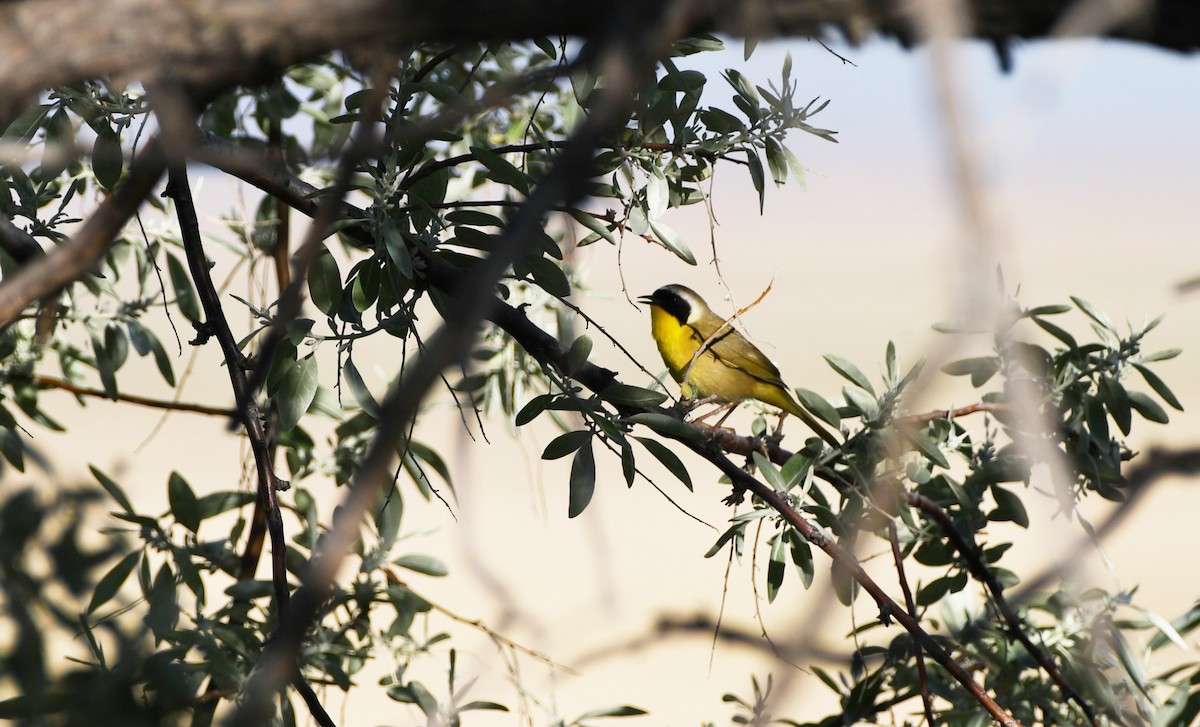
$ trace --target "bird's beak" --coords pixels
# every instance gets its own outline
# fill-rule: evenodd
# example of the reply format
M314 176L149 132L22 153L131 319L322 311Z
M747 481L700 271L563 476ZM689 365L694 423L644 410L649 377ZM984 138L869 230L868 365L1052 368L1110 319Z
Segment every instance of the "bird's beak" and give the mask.
M654 302L652 295L643 295L638 297L638 302L643 303L651 306Z

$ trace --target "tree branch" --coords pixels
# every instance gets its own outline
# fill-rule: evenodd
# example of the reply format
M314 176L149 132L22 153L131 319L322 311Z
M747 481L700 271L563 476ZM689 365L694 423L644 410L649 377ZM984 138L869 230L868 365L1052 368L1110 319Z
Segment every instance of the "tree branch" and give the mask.
M211 277L199 230L199 224L188 182L184 163L179 162L170 166L167 195L174 199L189 269L205 314L205 323L197 325L198 337L194 343L202 343L210 336L215 336L222 350L237 405L237 414L247 435L256 464L258 486L256 507L262 508L271 540L272 575L278 619L283 620L289 612L290 594L285 561L286 545L277 495L278 489L285 489L290 485L275 474L262 414L254 403L251 390L244 371L244 361L228 323ZM332 727L334 723L320 703L310 685L297 673L291 673L288 680L293 683L316 721L323 727Z
M507 40L560 35L594 38L612 17L611 4L548 0L532 3L498 3L488 0L430 3L419 0L293 0L283 5L271 0L211 0L201 3L175 3L158 0L109 0L100 13L92 0L11 0L0 5L0 88L5 89L0 118L31 101L40 89L102 76L146 83L168 77L207 94L238 85L256 85L276 76L283 68L340 48L361 56L377 50L415 43ZM715 31L738 37L801 36L823 38L837 32L855 44L877 34L909 44L917 37L907 3L897 0L875 2L812 0L730 0L702 5L688 20L683 35ZM1076 4L1074 0L1027 0L999 3L992 0L972 0L964 3L973 22L972 35L1006 47L1011 39L1047 38ZM1194 51L1200 38L1200 7L1191 0L1148 0L1149 12L1106 33L1110 37L1133 39L1171 50Z
M115 401L130 403L152 408L174 411L182 411L215 416L232 417L237 415L236 409L162 400L130 394L118 393ZM81 396L100 398L112 401L108 393L96 388L78 386L62 379L39 375L25 377L40 388L62 390ZM13 379L23 378L10 373L6 378Z
M684 443L730 478L734 485L752 493L778 513L808 541L822 550L849 572L854 579L875 601L880 610L880 619L886 623L889 617L899 622L913 637L916 642L926 651L988 711L1004 727L1019 727L1020 723L996 703L958 662L903 609L883 591L881 587L869 576L853 555L814 527L793 508L785 496L760 481L736 465L724 455L693 441Z

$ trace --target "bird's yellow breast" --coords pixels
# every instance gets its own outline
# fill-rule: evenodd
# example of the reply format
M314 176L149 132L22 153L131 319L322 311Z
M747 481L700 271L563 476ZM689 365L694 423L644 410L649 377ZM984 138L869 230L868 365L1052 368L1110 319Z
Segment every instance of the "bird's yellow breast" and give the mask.
M725 365L708 349L693 361L694 355L704 340L698 332L658 306L652 306L651 311L652 333L662 357L675 381L683 384L685 373L692 391L684 393L700 397L717 396L726 401L738 401L749 398L758 398L757 382L750 377Z

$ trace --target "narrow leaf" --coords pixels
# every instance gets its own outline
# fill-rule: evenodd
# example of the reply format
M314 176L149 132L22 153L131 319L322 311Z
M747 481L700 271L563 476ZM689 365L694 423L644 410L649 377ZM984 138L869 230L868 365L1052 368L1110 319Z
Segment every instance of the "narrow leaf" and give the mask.
M171 511L176 521L195 534L201 521L201 514L198 501L191 487L179 473L174 471L169 475L168 488L168 497Z
M136 567L142 555L141 551L137 550L128 554L123 558L100 579L95 588L87 609L87 613L92 613L98 608L113 598Z
M513 187L526 196L529 192L529 177L507 160L489 149L479 146L471 146L470 150L477 160L487 168L497 182Z
M643 425L664 436L686 441L702 441L704 438L697 428L676 418L655 412L641 412L623 418L623 421Z
M553 460L561 458L573 453L589 441L593 434L587 430L580 430L565 433L557 437L547 445L542 455L543 460Z
M842 376L866 391L874 395L874 389L865 375L852 363L838 356L830 354L826 354L824 358L833 369Z
M582 513L589 503L594 492L595 484L595 467L593 450L590 442L576 452L571 468L569 484L569 498L568 517L573 518Z
M634 438L639 442L670 472L686 486L689 491L693 490L693 485L686 467L677 455L657 440L635 436Z
M662 392L624 384L615 384L605 388L600 393L601 398L614 404L641 407L651 407L659 405L667 399L667 395Z
M197 322L201 320L200 306L190 278L185 267L175 255L167 253L168 271L176 297L176 303L180 311L189 321Z
M587 719L591 719L603 717L617 717L638 716L648 714L644 710L631 706L626 705L624 706L608 707L590 711L579 716L572 724L578 724Z
M1130 405L1135 410L1146 420L1158 423L1169 423L1169 417L1163 408L1154 400L1146 394L1138 391L1127 391Z
M395 222L389 217L384 220L383 229L383 236L388 256L398 271L408 280L413 280L413 270L411 254Z
M771 546L767 572L767 587L768 603L773 601L781 586L786 573L786 563L785 559L787 551L784 534L780 532L774 539Z
M786 487L782 476L778 468L765 455L755 450L752 454L752 459L758 469L774 490L781 491Z
M102 487L127 514L133 515L134 511L130 502L120 485L110 478L95 466L89 465L89 469Z
M321 249L317 254L310 268L307 281L310 298L316 308L327 316L335 317L341 305L342 295L342 278L336 261L326 247Z
M840 431L841 418L836 409L825 398L813 391L802 388L793 389L801 404L819 418Z
M1039 317L1033 317L1034 323L1072 349L1078 348L1078 344L1073 336L1062 328Z
M396 558L392 562L396 565L423 574L436 577L442 577L447 575L449 571L445 564L432 556L417 554L411 554Z
M114 188L120 179L122 173L124 160L119 136L109 125L105 124L99 129L93 146L92 167L98 183L106 189L110 190Z
M672 228L658 221L651 221L649 225L655 236L664 246L682 260L690 265L696 265L696 260L693 253L682 239Z
M989 515L989 519L1000 521L1010 521L1024 528L1029 528L1029 518L1023 502L1019 496L1008 490L994 485L991 489L993 496L997 503L997 508Z
M1106 375L1101 377L1099 384L1099 389L1101 396L1108 408L1110 414L1124 435L1128 435L1132 427L1131 406L1129 397L1125 389L1115 378Z
M585 211L577 210L572 210L571 213L575 220L593 232L599 235L609 242L615 244L616 238L611 230L607 227L605 223Z
M1071 296L1071 300L1089 317L1104 328L1113 333L1117 333L1115 326L1106 314L1088 302L1075 296Z
M813 582L815 567L811 549L808 543L800 533L793 529L789 529L786 534L790 543L791 558L799 573L805 589L809 588Z
M1183 411L1182 405L1175 395L1161 378L1142 364L1134 363L1134 367L1139 371L1149 386L1169 405L1173 408L1179 411Z
M568 351L566 357L566 373L572 375L581 370L588 359L593 348L593 341L588 335L582 335L573 342Z
M925 432L919 431L909 433L908 437L915 447L915 448L940 467L948 469L949 465L937 442L931 439Z

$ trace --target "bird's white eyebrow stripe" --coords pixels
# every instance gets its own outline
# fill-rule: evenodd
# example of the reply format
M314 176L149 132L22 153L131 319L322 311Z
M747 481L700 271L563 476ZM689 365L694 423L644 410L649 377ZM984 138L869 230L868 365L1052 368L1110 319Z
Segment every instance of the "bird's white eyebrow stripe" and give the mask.
M689 303L689 315L687 323L691 323L697 320L706 306L705 302L690 291L678 290L677 295Z

